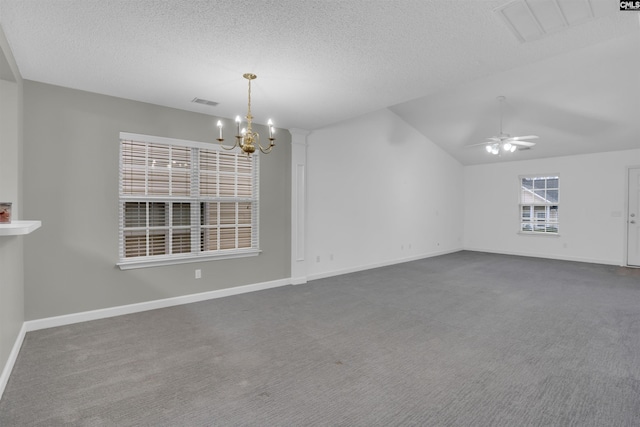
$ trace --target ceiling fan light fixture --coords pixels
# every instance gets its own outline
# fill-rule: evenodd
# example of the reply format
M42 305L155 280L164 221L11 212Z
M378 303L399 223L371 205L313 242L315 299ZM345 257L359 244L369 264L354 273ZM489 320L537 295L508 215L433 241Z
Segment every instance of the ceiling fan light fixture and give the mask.
M518 136L513 136L503 131L503 123L504 105L506 98L503 96L498 96L497 99L499 105L500 123L499 132L498 136L488 137L485 142L476 144L468 145L465 147L474 147L483 145L488 154L498 155L501 153L513 153L519 149L523 150L533 147L536 143L527 140L538 139L538 136L534 135Z
M511 136L510 134L504 133L503 128L504 105L506 100L506 96L498 96L497 99L499 105L500 121L499 133L498 136L488 138L485 148L488 154L498 155L502 152L507 153L514 153L518 148L518 146L523 147L531 147L536 144L525 140L530 139L537 139L537 135L517 136Z

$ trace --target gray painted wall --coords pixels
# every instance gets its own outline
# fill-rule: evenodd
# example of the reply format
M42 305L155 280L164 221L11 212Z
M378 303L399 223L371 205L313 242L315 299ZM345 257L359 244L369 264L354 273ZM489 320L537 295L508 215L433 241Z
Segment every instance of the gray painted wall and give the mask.
M13 202L12 212L14 219L21 219L21 185L20 178L22 166L21 155L21 128L22 82L2 29L0 28L0 189L0 201ZM0 373L4 367L24 321L23 260L23 239L29 237L17 236L0 237Z
M193 263L122 271L115 266L118 255L118 146L120 131L190 140L215 142L215 117L29 81L24 81L24 212L29 218L42 220L43 226L25 242L25 319L30 320L148 301L286 278L290 277L290 174L291 138L287 131L279 130L275 149L270 155L261 155L260 172L260 246L263 252L258 257ZM202 269L202 279L194 279L195 268ZM264 134L267 127L256 126L257 131ZM232 120L228 119L224 127L232 129Z

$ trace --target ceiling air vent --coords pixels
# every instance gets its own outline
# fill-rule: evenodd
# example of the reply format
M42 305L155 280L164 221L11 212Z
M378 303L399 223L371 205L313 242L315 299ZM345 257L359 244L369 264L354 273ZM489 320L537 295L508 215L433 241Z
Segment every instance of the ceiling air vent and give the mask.
M495 13L500 16L510 30L515 36L522 43L542 38L548 35L591 20L595 18L592 0L515 0L495 9Z
M212 101L196 97L190 102L192 102L209 106L216 106L220 103Z

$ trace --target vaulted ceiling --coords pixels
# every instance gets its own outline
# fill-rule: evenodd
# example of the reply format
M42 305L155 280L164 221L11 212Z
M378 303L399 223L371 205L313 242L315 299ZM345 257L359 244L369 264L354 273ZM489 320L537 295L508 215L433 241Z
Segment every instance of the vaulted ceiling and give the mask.
M528 42L518 41L495 10L506 4L508 0L340 0L227 0L205 1L179 0L96 0L74 1L0 0L0 20L23 78L78 89L223 117L233 117L246 111L246 82L241 75L247 71L259 75L252 88L252 109L258 123L272 117L278 127L314 130L382 108L389 108L464 164L509 160L488 155L480 148L463 148L499 133L496 96L507 96L504 127L509 134L539 134L538 145L532 150L513 153L515 159L531 158L640 147L640 128L636 119L640 106L640 27L638 13L619 11L616 0L559 0L568 3L587 3L594 17ZM190 102L195 96L220 103L213 107ZM527 0L531 3L552 0Z

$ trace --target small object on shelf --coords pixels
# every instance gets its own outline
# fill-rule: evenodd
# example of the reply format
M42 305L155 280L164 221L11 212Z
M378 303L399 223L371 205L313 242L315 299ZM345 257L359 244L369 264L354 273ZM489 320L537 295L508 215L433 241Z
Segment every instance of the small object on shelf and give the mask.
M11 223L11 209L12 203L10 202L0 202L0 223L4 223L9 224Z

